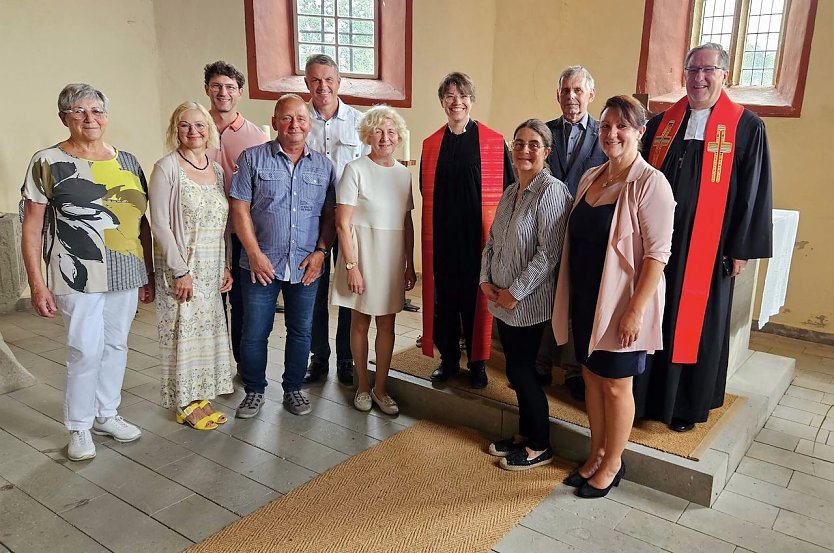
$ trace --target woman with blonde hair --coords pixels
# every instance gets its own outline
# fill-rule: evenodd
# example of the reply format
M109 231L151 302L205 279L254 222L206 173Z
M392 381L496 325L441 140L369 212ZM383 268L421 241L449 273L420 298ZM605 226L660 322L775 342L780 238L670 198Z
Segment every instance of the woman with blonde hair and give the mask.
M176 409L177 422L202 430L212 430L227 420L226 415L214 411L208 401L217 395L232 393L230 346L220 294L229 290L232 284L227 243L228 211L222 168L207 157L206 148L217 147L219 141L216 126L206 109L198 103L189 101L178 105L170 118L166 140L172 151L155 164L149 186L155 254L157 298L157 316L161 355L161 390L163 407Z
M369 154L355 160L347 165L337 188L336 222L341 259L337 265L333 296L333 304L351 308L351 348L355 364L358 384L354 405L359 411L370 411L374 402L385 414L396 415L399 411L397 404L386 392L385 387L393 351L395 314L403 309L406 290L412 289L416 281L413 260L414 233L411 212L413 205L410 172L394 159L394 153L406 131L404 120L393 108L381 104L368 110L359 124L359 138L372 148ZM372 316L376 321L377 332L375 341L376 367L374 387L370 386L367 370L368 356L368 334Z

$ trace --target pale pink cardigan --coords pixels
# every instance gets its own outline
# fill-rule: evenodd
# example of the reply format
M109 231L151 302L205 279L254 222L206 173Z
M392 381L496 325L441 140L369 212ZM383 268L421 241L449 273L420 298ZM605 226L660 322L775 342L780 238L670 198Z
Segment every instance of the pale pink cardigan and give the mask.
M587 355L596 350L619 352L628 351L647 351L651 353L662 348L662 332L661 327L665 298L665 280L662 275L657 288L645 309L642 326L637 339L629 348L621 348L619 337L619 322L633 295L644 259L651 258L666 264L670 256L675 204L670 185L662 172L649 165L642 157L638 155L626 178L626 184L621 190L617 200L611 226L592 332ZM570 238L569 231L565 234L552 319L553 331L559 345L568 341L570 284L569 250ZM573 209L584 199L584 194L600 173L607 170L608 162L586 172L580 182Z

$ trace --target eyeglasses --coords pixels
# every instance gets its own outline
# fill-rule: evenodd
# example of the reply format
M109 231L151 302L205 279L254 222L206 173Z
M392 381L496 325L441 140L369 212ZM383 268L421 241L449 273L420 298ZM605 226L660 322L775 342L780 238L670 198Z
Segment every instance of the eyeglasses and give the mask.
M541 143L534 141L526 142L522 140L514 140L512 143L512 150L522 152L526 148L532 153L536 153L545 147Z
M61 111L74 120L82 121L87 119L88 112L93 119L100 120L106 118L107 112L101 108L92 108L88 110L79 107L77 108L72 108Z
M209 89L215 92L218 92L225 89L226 91L231 93L235 92L239 90L238 86L234 84L211 83L209 86Z
M207 127L206 123L198 122L192 125L186 122L180 122L177 126L180 131L190 132L193 127L197 132L202 134L206 131Z
M690 76L697 76L701 72L703 72L705 76L709 76L713 74L716 70L725 70L718 66L712 66L693 66L684 68L685 72Z
M454 103L458 101L462 102L466 100L472 99L470 95L465 95L447 94L443 96L443 101L448 104Z

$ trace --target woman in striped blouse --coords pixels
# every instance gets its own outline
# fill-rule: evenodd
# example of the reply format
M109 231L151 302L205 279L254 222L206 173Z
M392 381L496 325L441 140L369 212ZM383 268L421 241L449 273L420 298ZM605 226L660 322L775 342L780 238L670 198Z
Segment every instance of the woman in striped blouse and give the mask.
M572 198L565 184L553 177L545 166L545 161L551 149L552 135L546 124L537 119L529 119L516 128L512 145L512 159L518 176L517 181L505 190L497 208L487 243L482 255L480 285L489 302L489 310L497 319L498 330L505 356L507 377L517 394L520 418L518 435L490 444L489 453L501 457L500 466L508 470L523 470L550 463L553 456L549 441L549 422L547 398L536 377L534 363L543 332L550 320L555 286L555 267L559 259Z

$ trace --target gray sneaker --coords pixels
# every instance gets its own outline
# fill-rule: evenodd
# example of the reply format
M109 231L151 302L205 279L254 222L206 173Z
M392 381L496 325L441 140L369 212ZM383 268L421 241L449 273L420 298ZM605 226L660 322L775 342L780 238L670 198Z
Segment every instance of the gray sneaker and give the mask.
M246 419L255 417L259 412L264 401L264 394L260 393L248 392L237 408L235 416L238 418Z
M299 390L287 393L284 394L283 402L291 413L298 415L302 415L309 414L312 410L311 404L305 392Z

